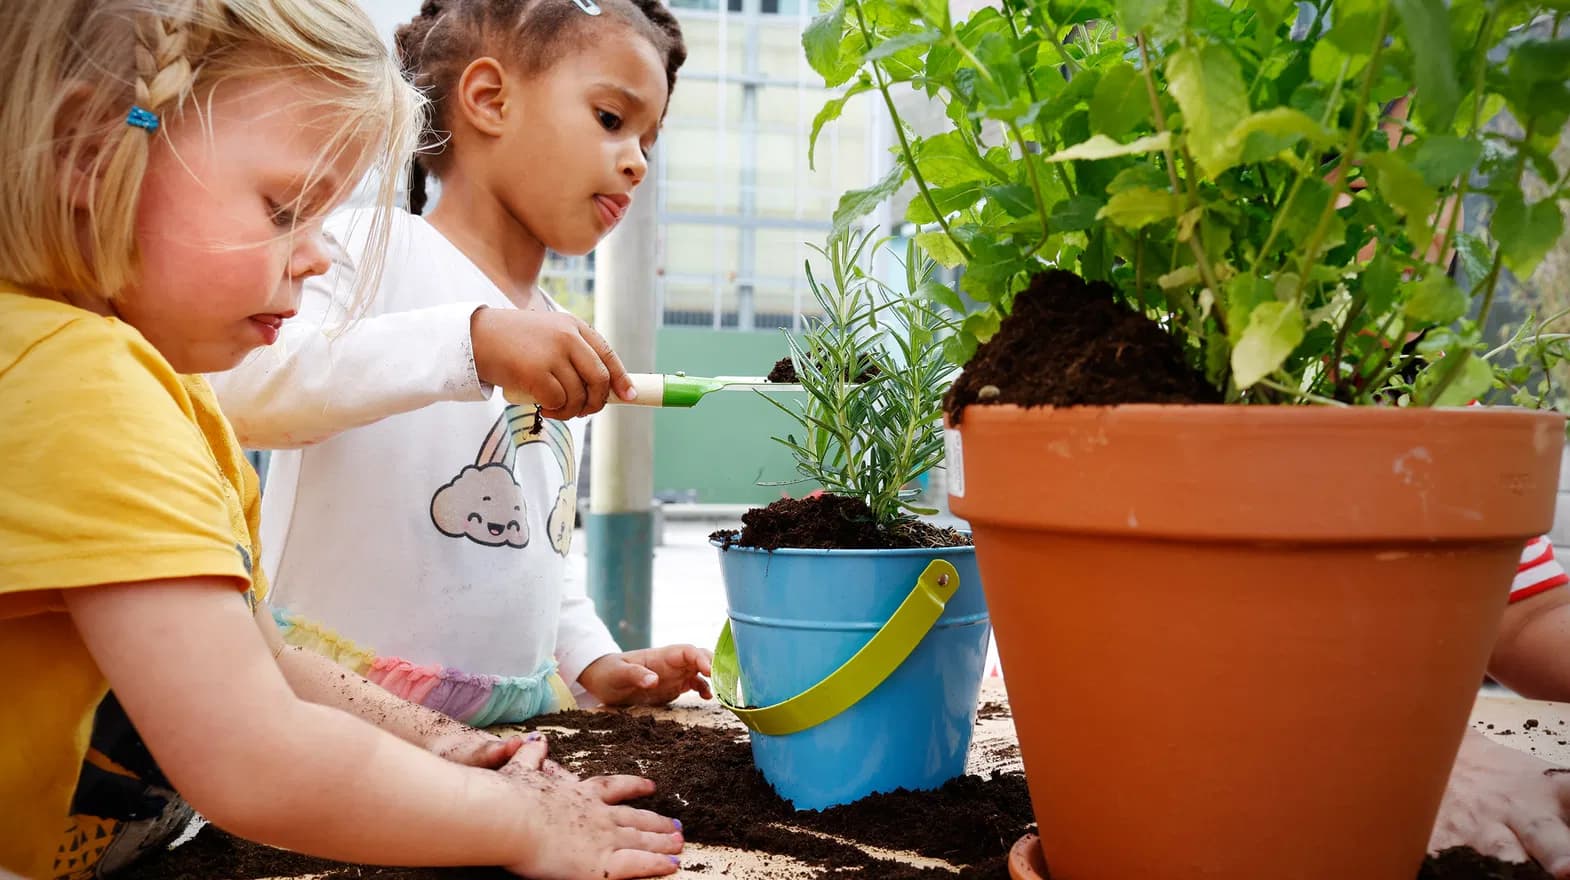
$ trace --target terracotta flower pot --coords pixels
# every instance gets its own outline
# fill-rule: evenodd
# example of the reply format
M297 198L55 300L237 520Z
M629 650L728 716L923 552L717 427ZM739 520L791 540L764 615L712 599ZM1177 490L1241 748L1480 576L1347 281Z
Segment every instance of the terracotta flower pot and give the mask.
M1564 432L1561 416L1521 410L1126 406L1064 409L972 406L950 438L951 509L971 523L1047 862L1054 880L1157 880L1279 877L1411 880L1417 871L1524 543L1551 526Z

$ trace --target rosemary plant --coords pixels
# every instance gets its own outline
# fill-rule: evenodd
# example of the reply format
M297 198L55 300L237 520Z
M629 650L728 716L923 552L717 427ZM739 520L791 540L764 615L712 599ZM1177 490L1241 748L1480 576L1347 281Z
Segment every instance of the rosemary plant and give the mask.
M903 260L905 291L893 290L862 269L882 244L872 244L872 232L837 231L818 252L828 263L830 278L820 281L808 263L806 273L811 292L823 312L799 338L788 337L791 357L805 394L795 407L763 395L793 419L801 431L776 440L791 450L801 482L814 481L832 493L864 500L880 526L891 527L917 514L936 512L915 506L903 487L942 462L941 401L955 371L942 352L952 324L928 305L936 264L909 244Z

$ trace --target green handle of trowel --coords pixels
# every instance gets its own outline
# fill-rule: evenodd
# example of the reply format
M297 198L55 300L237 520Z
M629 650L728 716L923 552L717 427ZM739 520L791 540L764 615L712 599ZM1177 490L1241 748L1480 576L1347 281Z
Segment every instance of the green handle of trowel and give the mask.
M954 565L939 558L927 566L902 604L865 646L826 678L794 697L764 708L748 708L737 705L736 693L739 665L729 619L725 623L714 652L712 678L717 700L753 731L768 735L782 736L805 730L832 719L866 697L898 669L936 623L961 583Z

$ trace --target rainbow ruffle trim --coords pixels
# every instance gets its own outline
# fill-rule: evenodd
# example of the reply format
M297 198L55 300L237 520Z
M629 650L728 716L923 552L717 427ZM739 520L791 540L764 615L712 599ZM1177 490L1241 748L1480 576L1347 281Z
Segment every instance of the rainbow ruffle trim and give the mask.
M322 654L400 697L476 727L520 722L540 714L574 708L577 702L558 673L556 661L550 659L531 675L514 677L469 673L436 665L417 665L401 658L378 656L322 625L275 607L273 613L287 643Z

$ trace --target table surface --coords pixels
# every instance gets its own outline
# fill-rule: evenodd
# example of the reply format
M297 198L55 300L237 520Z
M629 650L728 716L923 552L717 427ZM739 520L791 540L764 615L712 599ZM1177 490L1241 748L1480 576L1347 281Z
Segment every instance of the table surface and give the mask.
M1570 764L1570 705L1525 700L1506 695L1483 694L1475 705L1471 722L1474 728L1506 745L1526 751L1552 763ZM779 855L688 843L683 854L683 862L698 868L685 868L673 876L685 880L708 877L721 880L807 880L822 876L826 870ZM971 774L990 774L993 770L1022 770L1012 721L1007 712L1007 696L1000 679L987 679L980 695L981 717L978 721L967 768ZM739 723L716 704L700 702L691 694L669 707L632 711L695 726L734 726L741 730ZM945 862L910 853L868 850L872 854L916 865L943 867ZM310 880L303 878L279 878L279 880Z

